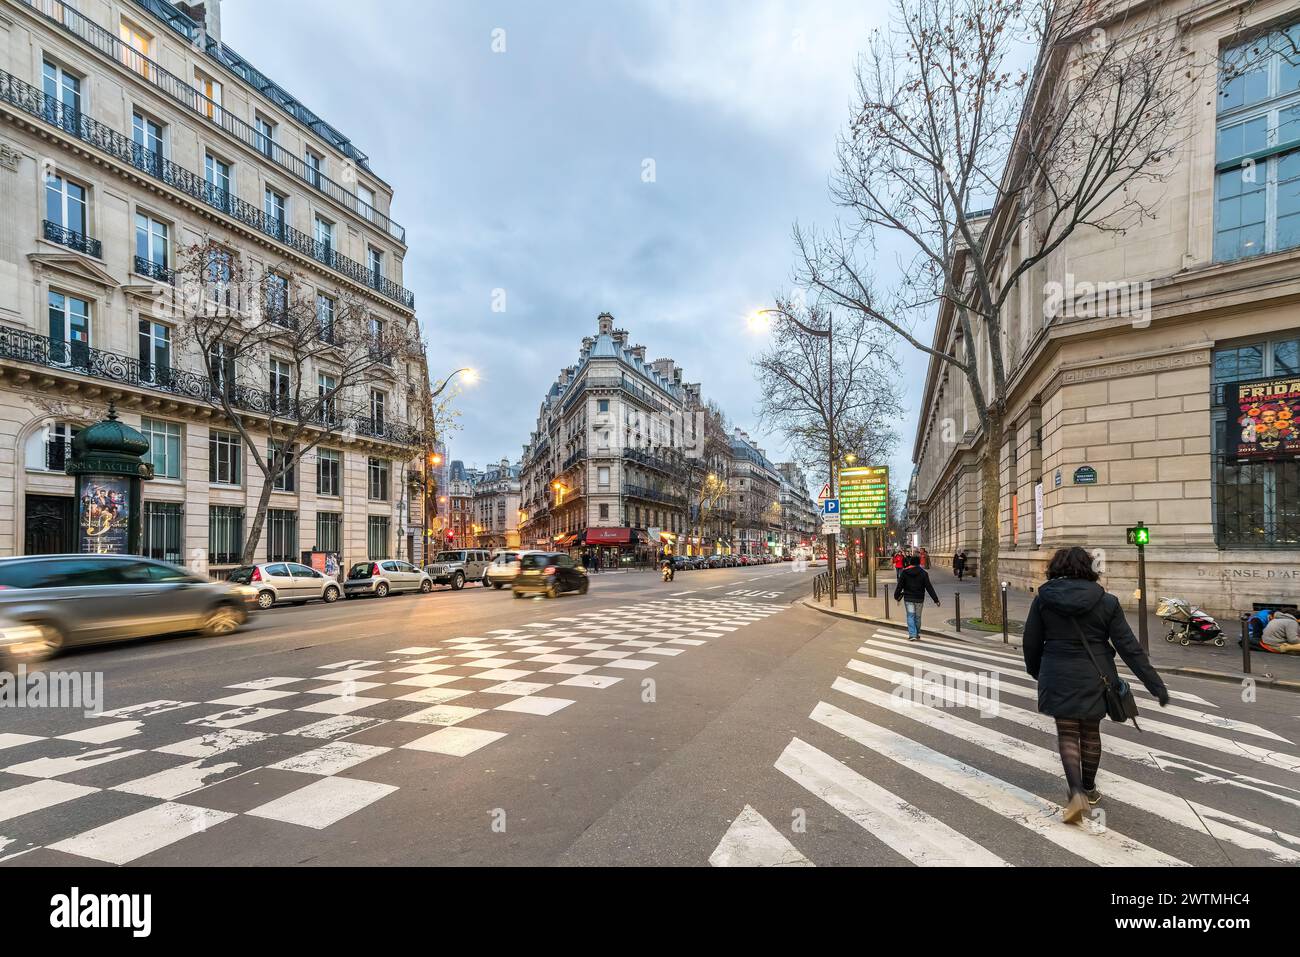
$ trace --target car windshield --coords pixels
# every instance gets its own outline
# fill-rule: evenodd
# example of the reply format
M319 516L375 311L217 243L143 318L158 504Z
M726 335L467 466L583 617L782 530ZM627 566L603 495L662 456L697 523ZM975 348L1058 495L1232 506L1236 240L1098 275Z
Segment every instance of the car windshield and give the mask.
M533 554L521 556L521 568L526 569L541 569L552 563L553 556L546 554Z
M348 577L354 579L366 578L371 577L371 573L373 563L369 562L358 562L351 567Z
M464 561L464 553L460 552L440 552L437 556L436 561L448 563Z

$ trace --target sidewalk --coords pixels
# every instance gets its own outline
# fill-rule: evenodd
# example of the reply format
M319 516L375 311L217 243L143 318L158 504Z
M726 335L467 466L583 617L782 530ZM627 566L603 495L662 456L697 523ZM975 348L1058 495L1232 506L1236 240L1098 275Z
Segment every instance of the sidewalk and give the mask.
M1240 627L1238 620L1218 622L1224 629L1225 646L1219 647L1206 643L1183 646L1165 641L1167 626L1152 613L1148 615L1149 656L1159 672L1239 683L1245 676L1239 639ZM967 621L980 615L979 581L969 578L959 582L950 570L933 566L928 572L942 605L937 609L928 601L923 616L922 633L980 644L1003 646L1001 632L976 631ZM858 613L854 615L852 596L841 592L832 611L825 596L819 603L807 596L803 604L822 612L874 624L886 623L905 630L906 625L901 605L893 600L894 576L892 568L878 571L878 594L872 598L866 594L864 584L857 594ZM1261 685L1300 693L1300 655L1282 655L1251 651L1251 678ZM1027 615L1034 594L1020 589L1008 590L1009 646L1020 649L1020 627ZM955 631L954 595L961 595L962 632ZM1125 613L1135 636L1139 631L1136 611ZM887 587L889 595L889 619L885 619L883 592Z

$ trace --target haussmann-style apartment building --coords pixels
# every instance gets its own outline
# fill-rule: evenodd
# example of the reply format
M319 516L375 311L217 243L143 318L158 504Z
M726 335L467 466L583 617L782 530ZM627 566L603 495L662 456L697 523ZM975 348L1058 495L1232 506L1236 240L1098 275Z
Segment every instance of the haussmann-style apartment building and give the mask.
M1053 550L1074 543L1103 551L1107 586L1128 605L1135 603L1136 549L1126 543L1126 529L1141 522L1151 529L1147 552L1148 599L1172 593L1224 615L1250 610L1256 602L1296 602L1300 597L1300 286L1300 11L1293 2L1162 4L1194 63L1218 65L1209 89L1189 90L1190 133L1160 185L1150 185L1158 215L1122 232L1079 231L1023 281L1023 292L1004 316L1010 402L1004 435L983 435L963 374L932 360L927 377L910 489L909 518L916 539L938 563L964 548L977 566L980 547L980 474L977 454L992 441L1001 464L1000 577L1024 588L1039 585ZM1095 291L1115 283L1137 288L1146 308L1139 314L1102 308ZM933 345L945 351L963 347L951 307L939 314ZM982 229L1023 230L1010 202L991 210Z
M0 0L0 420L0 555L74 551L74 479L63 472L70 441L78 429L101 417L111 399L124 421L147 436L156 478L144 484L144 552L216 575L238 562L244 534L261 491L262 476L209 398L218 378L237 377L242 420L256 435L267 403L289 384L273 343L264 356L194 356L152 304L158 287L172 281L179 250L213 240L249 262L285 264L307 279L323 327L338 296L363 302L373 328L414 329L414 296L402 286L405 231L387 215L393 192L349 139L221 41L219 0L177 7L161 0ZM420 541L423 503L408 485L407 463L420 460L422 355L402 386L400 370L339 403L347 421L275 488L257 560L295 560L308 548L339 553L343 561L410 554ZM332 375L328 358L302 373L312 394Z

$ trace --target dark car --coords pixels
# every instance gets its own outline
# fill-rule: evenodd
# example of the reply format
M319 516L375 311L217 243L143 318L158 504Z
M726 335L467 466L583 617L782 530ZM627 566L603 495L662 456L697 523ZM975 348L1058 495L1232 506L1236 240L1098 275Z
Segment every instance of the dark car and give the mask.
M693 563L688 557L680 555L672 556L673 571L690 570L695 567Z
M512 584L512 590L515 597L520 598L530 595L543 595L549 598L556 598L561 592L574 591L580 594L586 594L589 584L586 573L568 554L535 552L522 555L519 560L520 569Z
M170 564L134 556L75 554L0 559L0 617L22 628L0 628L0 659L35 661L50 657L66 647L192 631L217 636L236 632L246 621L257 596L256 590L243 585L211 582Z

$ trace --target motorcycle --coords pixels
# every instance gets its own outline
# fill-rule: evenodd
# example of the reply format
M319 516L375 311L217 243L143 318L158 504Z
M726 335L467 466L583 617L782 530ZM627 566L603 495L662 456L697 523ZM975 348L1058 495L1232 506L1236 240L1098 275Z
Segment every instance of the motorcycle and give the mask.
M1210 642L1219 647L1226 645L1222 630L1213 618L1185 600L1178 598L1160 598L1155 614L1168 626L1167 642L1177 642L1184 646L1194 643Z
M665 562L661 569L662 580L665 582L670 582L674 580L675 570L670 562Z

